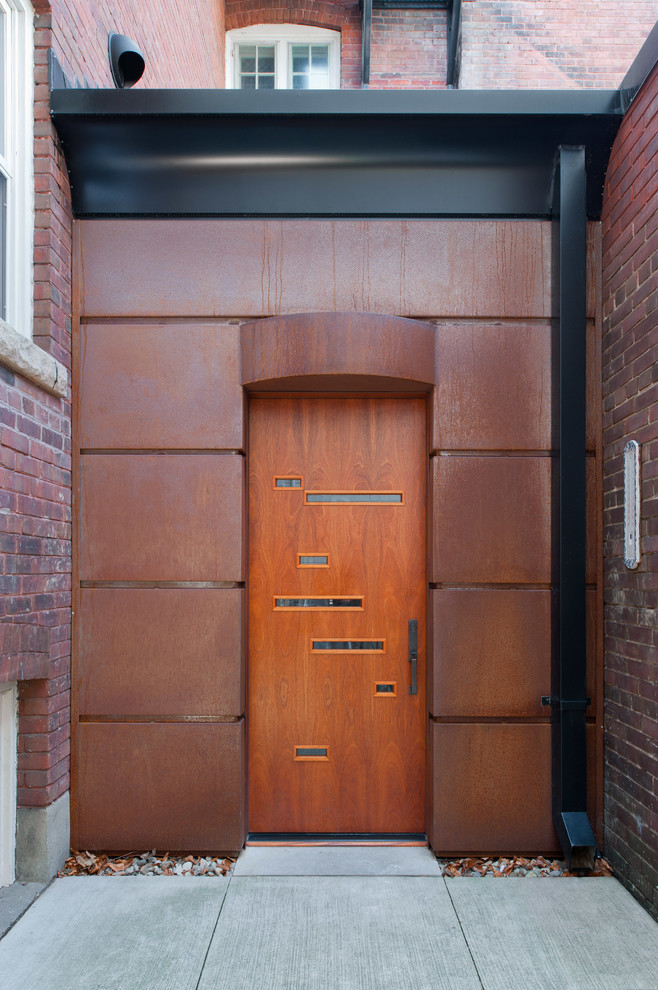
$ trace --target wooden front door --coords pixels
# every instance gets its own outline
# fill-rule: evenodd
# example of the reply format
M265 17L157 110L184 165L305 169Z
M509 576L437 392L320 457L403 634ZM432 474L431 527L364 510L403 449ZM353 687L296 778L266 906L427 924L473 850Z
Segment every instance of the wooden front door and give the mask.
M388 833L425 832L426 687L426 406L423 398L258 398L251 401L249 495L249 680L248 685L249 827L251 832ZM416 620L418 649L416 693L411 693L413 665L409 661L410 620Z

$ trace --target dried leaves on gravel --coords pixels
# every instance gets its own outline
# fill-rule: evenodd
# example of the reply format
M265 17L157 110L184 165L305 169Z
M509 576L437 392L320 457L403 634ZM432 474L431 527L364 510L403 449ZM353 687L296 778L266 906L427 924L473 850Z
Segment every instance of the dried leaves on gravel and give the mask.
M96 875L110 876L114 875L215 876L225 876L230 872L235 862L235 858L204 856L190 854L186 856L170 856L168 852L160 855L154 850L140 854L131 852L115 856L102 853L82 852L73 849L62 870L57 873L59 877L69 876Z
M453 859L437 859L442 868L442 875L448 877L482 877L486 876L501 877L544 877L611 876L613 871L608 862L603 857L596 860L594 869L590 871L568 871L565 860L549 859L542 856L532 857L511 856L498 858L474 857L465 857Z

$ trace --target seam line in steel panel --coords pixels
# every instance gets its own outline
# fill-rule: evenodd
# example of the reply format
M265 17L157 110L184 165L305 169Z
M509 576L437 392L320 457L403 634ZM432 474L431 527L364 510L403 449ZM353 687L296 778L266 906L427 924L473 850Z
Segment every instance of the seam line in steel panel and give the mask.
M234 326L279 316L277 313L242 315L225 315L214 317L186 313L179 316L135 316L128 314L121 314L113 316L86 314L80 317L80 326L95 325L120 326L127 325L166 326L183 324L215 326L219 329L228 326ZM554 319L549 315L540 316L532 315L513 317L502 315L483 316L479 315L438 315L414 314L411 318L415 321L424 322L439 328L462 324L471 326L512 325L522 326L534 324L546 327L549 333ZM303 222L328 222L328 218L320 217L309 217ZM589 315L586 320L587 327L593 328L596 320ZM227 220L243 218L228 218Z
M94 580L84 580L80 582L80 589L110 589L114 588L135 589L208 589L224 590L245 589L245 582L187 581L160 581L156 580L150 581Z
M235 455L244 456L244 450L237 448L80 448L80 455L128 455L132 456L153 455Z
M98 715L79 715L79 722L87 724L94 723L116 723L129 724L158 723L162 724L189 723L201 723L234 724L243 720L243 715L234 716L226 715L177 715L173 716L163 715Z
M448 582L429 582L429 586L431 590L447 590L454 589L458 590L471 589L514 590L541 590L550 591L552 587L550 583L514 583L512 582L496 583L471 581L462 583Z
M465 715L430 715L430 721L434 724L479 724L483 723L492 724L551 724L551 716L523 716L503 715L495 716L475 715L471 716Z
M544 457L555 458L559 457L560 449L528 450L462 449L435 448L429 453L430 458L435 457L498 457L502 456L515 457ZM596 458L596 450L585 448L585 458Z

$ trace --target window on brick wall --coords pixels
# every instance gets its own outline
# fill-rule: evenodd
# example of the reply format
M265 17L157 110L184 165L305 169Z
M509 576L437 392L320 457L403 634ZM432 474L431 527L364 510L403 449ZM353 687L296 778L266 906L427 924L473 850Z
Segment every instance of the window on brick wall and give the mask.
M33 60L33 11L29 0L0 0L0 317L15 330L29 338L32 334L34 193L33 186L33 103L34 93Z
M227 32L226 84L228 88L245 89L335 89L340 86L340 32L300 25L278 25L269 24L237 29Z

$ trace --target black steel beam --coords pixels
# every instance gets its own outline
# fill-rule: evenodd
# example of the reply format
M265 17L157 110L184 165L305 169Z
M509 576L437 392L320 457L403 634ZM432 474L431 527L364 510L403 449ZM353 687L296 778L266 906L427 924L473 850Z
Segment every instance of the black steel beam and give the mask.
M623 112L627 111L642 86L658 62L658 23L656 23L626 74L620 85L621 100Z
M454 86L458 84L458 68L460 59L461 41L461 0L450 0L448 7L448 29L447 86Z
M372 18L373 0L361 0L362 4L362 60L361 83L363 88L368 88L370 80L371 28L372 30Z
M515 92L446 90L437 92L330 91L302 92L83 90L62 89L51 92L52 116L67 158L75 216L329 216L382 217L549 217L551 213L551 179L555 147L561 144L587 144L588 216L598 218L609 153L621 119L618 91Z
M598 847L587 815L586 708L586 575L586 197L585 149L581 147L560 147L555 160L553 195L553 310L555 330L553 364L558 402L556 429L558 475L554 487L558 505L554 505L553 569L555 602L553 632L552 696L542 700L552 706L552 785L553 819L568 865L575 867L591 867Z

